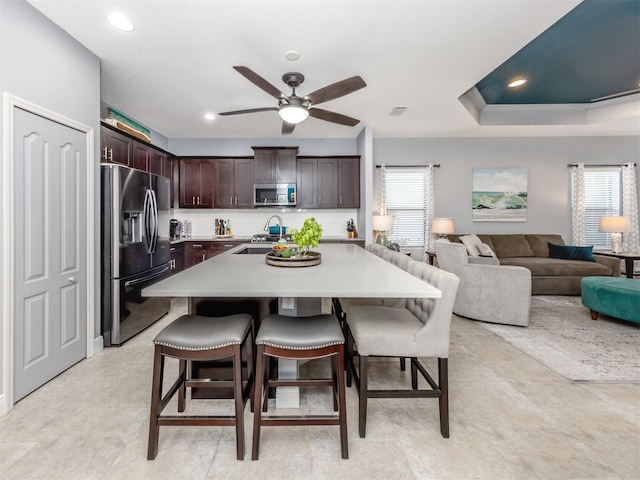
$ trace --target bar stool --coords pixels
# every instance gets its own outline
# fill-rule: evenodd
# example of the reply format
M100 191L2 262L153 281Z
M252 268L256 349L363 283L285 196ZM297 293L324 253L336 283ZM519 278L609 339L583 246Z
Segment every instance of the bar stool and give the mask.
M242 349L248 338L252 341L254 337L253 317L248 314L239 314L223 317L207 317L195 315L183 315L164 328L154 339L155 346L148 450L148 460L153 460L158 454L159 426L236 426L237 460L243 460L245 444L244 437L244 408L247 400L251 395L255 377L253 345L247 351L248 381L242 382ZM185 412L186 387L212 388L225 387L234 387L235 416L200 416L161 415L162 411L177 391L178 393L178 412ZM187 361L209 361L231 356L233 363L233 381L228 380L190 379L187 370ZM165 356L179 359L179 369L178 378L163 397L162 392Z
M291 317L279 315L269 315L263 318L256 338L257 352L257 363L255 388L252 460L258 459L261 426L339 425L342 456L343 460L348 458L344 365L345 360L344 337L337 318L329 313L310 317ZM332 387L334 410L338 412L337 416L325 416L313 415L290 417L262 417L262 411L267 412L268 388L280 386L321 386ZM269 359L273 357L286 359L303 360L321 358L331 356L331 379L313 379L277 380L269 378Z

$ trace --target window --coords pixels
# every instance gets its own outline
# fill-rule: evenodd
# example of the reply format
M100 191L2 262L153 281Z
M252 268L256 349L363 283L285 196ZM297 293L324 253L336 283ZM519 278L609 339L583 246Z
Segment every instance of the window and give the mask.
M405 246L417 246L421 247L425 245L426 210L427 194L427 174L425 169L412 169L387 167L385 173L385 184L387 211L394 219L392 231L388 233L389 240Z
M607 167L605 168L585 168L585 198L586 216L585 220L586 240L587 244L602 249L611 249L611 244L610 233L599 233L599 218L605 216L617 216L621 215L621 172L620 168L615 168Z

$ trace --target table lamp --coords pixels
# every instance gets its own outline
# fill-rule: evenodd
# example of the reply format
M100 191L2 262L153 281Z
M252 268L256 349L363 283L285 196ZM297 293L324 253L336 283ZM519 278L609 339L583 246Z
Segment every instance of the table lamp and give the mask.
M449 234L453 234L455 230L454 220L451 218L434 218L432 225L432 233L437 235L439 239L445 238Z
M386 232L391 230L393 225L393 215L373 215L373 228L375 235L375 243L385 246L389 245L388 244L388 240Z
M620 252L622 247L622 233L628 231L630 227L629 217L621 216L612 216L610 217L600 217L599 222L599 232L611 234L611 239L612 251L616 253Z

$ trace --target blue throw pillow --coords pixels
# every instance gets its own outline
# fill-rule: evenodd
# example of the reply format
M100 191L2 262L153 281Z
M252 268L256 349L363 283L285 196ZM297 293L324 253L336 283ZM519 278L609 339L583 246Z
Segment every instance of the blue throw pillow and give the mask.
M554 258L570 260L579 260L595 262L593 255L593 246L576 246L556 244L548 242L549 256L550 258Z

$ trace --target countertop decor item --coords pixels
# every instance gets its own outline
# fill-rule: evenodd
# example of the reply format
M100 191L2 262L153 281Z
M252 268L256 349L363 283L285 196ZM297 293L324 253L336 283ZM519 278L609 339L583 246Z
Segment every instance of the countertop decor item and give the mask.
M310 248L316 248L322 235L322 227L316 220L314 217L310 217L305 220L303 226L300 230L292 229L289 231L291 235L292 240L300 249L298 256L306 256L310 254Z
M265 263L269 265L281 267L304 267L317 265L321 263L321 254L318 252L311 251L304 255L299 256L295 255L289 257L281 256L272 251L265 254Z

